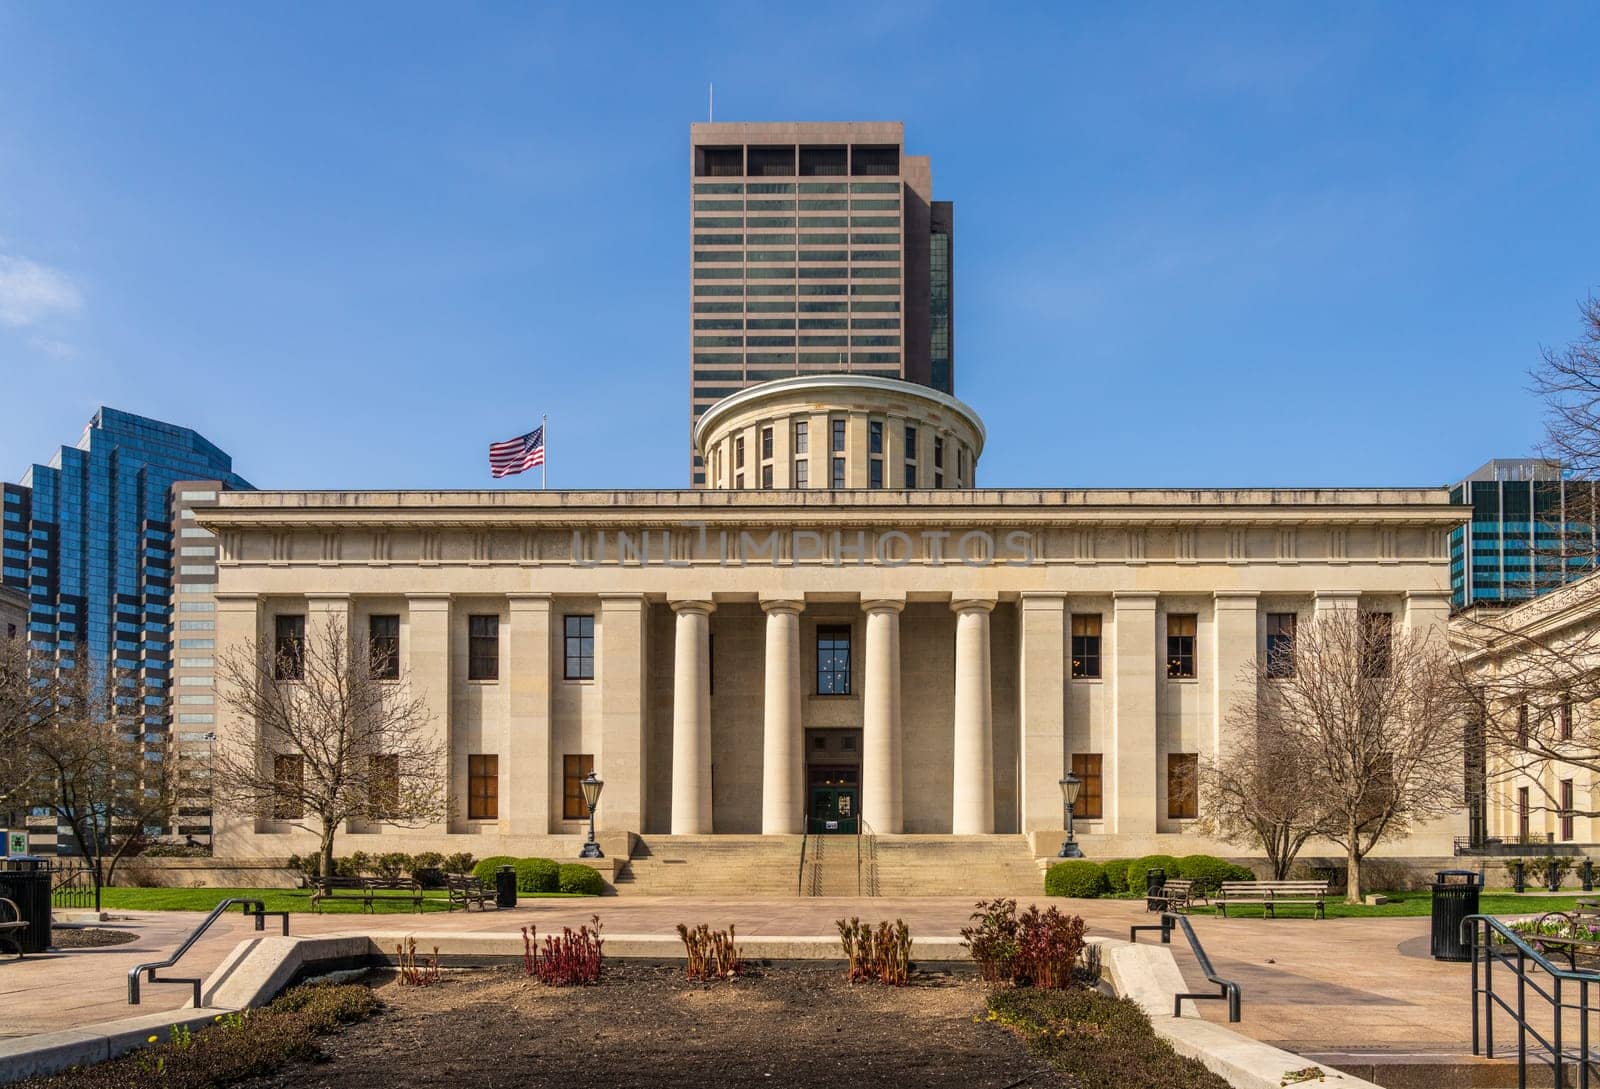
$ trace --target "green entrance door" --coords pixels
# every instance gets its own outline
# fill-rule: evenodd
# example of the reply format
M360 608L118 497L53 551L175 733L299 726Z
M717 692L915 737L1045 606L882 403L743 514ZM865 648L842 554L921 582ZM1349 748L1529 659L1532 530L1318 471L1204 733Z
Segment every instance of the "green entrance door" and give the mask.
M811 794L809 831L816 834L856 834L859 829L859 789L854 786L829 786L812 786Z

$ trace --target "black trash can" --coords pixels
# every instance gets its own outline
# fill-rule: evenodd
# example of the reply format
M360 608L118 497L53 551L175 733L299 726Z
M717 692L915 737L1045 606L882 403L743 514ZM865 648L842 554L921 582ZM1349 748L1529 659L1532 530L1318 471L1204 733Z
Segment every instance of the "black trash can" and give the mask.
M30 925L19 933L18 937L24 953L42 953L50 946L52 921L51 878L47 859L35 856L15 856L0 860L0 896L13 901L17 906L23 919Z
M495 875L496 903L497 908L513 908L517 906L517 880L515 870L510 865L499 867Z
M1478 873L1468 870L1448 870L1438 872L1432 887L1431 953L1435 960L1454 961L1466 961L1470 959L1470 946L1462 939L1462 923L1469 915L1478 914L1481 888Z
M1146 905L1147 911L1160 911L1165 909L1166 901L1158 896L1165 884L1165 869L1146 869L1145 879L1147 900Z

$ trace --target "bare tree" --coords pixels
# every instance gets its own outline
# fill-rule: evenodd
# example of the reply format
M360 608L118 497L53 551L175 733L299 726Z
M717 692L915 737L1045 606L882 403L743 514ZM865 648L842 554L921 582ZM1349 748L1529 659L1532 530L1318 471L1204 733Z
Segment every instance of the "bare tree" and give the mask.
M98 909L102 886L112 883L119 861L165 827L173 808L175 775L170 745L146 741L142 726L143 700L83 669L49 680L36 668L32 682L36 692L53 704L28 730L29 785L25 795L29 804L50 810L59 826L66 825L76 848L89 865Z
M1559 349L1544 349L1542 363L1532 374L1534 390L1546 403L1546 454L1581 475L1592 477L1600 474L1600 299L1592 296L1579 305L1581 329L1578 339Z
M1320 786L1301 754L1276 731L1258 729L1262 711L1256 690L1268 681L1267 672L1252 664L1241 673L1245 695L1234 703L1224 720L1224 733L1229 739L1226 750L1199 768L1198 783L1202 831L1227 842L1261 850L1268 859L1275 880L1286 880L1299 853L1309 839L1325 832L1328 819Z
M1304 787L1304 797L1315 798L1317 832L1346 849L1347 900L1360 902L1362 861L1377 845L1406 833L1416 823L1443 816L1461 807L1462 690L1443 639L1431 633L1391 627L1390 616L1337 607L1299 626L1293 640L1292 668L1261 669L1254 702L1256 776L1295 777Z
M343 622L333 617L302 641L271 649L230 647L218 659L219 698L243 727L220 735L213 759L213 784L219 804L256 818L310 827L319 834L321 875L332 876L334 839L342 823L356 819L414 826L442 818L445 811L445 747L436 736L426 700L412 693L408 681L394 676L388 645L353 645Z
M33 674L33 659L23 638L0 640L0 818L29 803L36 767L31 758L29 739L34 729L48 720L54 710L53 685L36 680Z

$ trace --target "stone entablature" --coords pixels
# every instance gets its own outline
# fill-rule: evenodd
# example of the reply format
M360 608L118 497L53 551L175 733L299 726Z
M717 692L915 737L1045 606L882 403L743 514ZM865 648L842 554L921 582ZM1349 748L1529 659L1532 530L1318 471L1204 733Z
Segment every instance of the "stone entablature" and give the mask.
M1356 603L1416 626L1442 627L1448 614L1447 531L1463 517L1439 489L1392 490L793 492L237 492L195 516L221 540L215 632L218 648L269 640L277 615L336 616L360 633L373 615L398 616L401 668L434 709L449 754L450 819L424 831L353 827L349 849L432 849L461 837L477 855L517 850L583 828L563 807L565 757L587 755L608 783L599 821L604 832L799 832L815 740L829 741L829 767L853 759L863 815L877 833L1041 833L1062 827L1058 779L1076 753L1101 760L1103 813L1079 826L1108 852L1164 835L1188 835L1193 822L1168 815L1168 756L1212 753L1242 667L1263 652L1266 616ZM220 851L243 855L303 853L307 832L219 816ZM499 668L492 682L467 676L468 618L497 617ZM468 819L468 758L496 756L499 808L493 819ZM1096 677L1072 677L1069 658L1076 617L1095 617L1103 666ZM565 677L563 630L569 616L593 625L593 677ZM1195 675L1169 679L1163 667L1168 616L1194 627ZM819 691L820 633L843 639L852 683L843 695ZM961 551L962 538L997 549L986 563ZM251 728L219 713L219 733ZM619 546L630 534L641 542L636 555ZM1438 835L1416 849L1438 853Z

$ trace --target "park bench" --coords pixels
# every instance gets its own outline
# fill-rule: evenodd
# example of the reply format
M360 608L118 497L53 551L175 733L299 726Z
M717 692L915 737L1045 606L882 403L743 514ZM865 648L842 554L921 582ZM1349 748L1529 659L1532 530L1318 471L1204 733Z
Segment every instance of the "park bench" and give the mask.
M15 951L19 959L23 959L22 933L30 924L23 919L16 903L9 899L0 897L0 941L10 945Z
M1562 955L1568 960L1570 968L1576 970L1578 956L1592 959L1600 958L1600 901L1578 901L1578 907L1569 911L1548 911L1539 916L1531 933L1525 934L1525 940L1541 953Z
M413 879L387 879L364 877L336 877L315 877L311 905L314 911L320 912L322 901L329 899L360 899L364 911L373 911L375 901L379 899L411 900L414 910L421 912L424 895L420 884Z
M494 889L477 876L451 874L446 876L446 883L449 911L454 911L458 905L469 912L474 901L480 910L485 910L495 893Z
M1212 901L1226 918L1228 906L1246 904L1262 906L1266 917L1276 918L1276 908L1281 905L1307 906L1314 909L1314 918L1325 918L1325 902L1328 887L1326 882L1313 880L1285 880L1281 881L1226 881L1222 883L1218 894Z
M1203 893L1197 890L1195 881L1186 879L1166 879L1161 887L1153 893L1148 894L1147 899L1164 903L1162 910L1185 913L1194 903L1205 899Z

